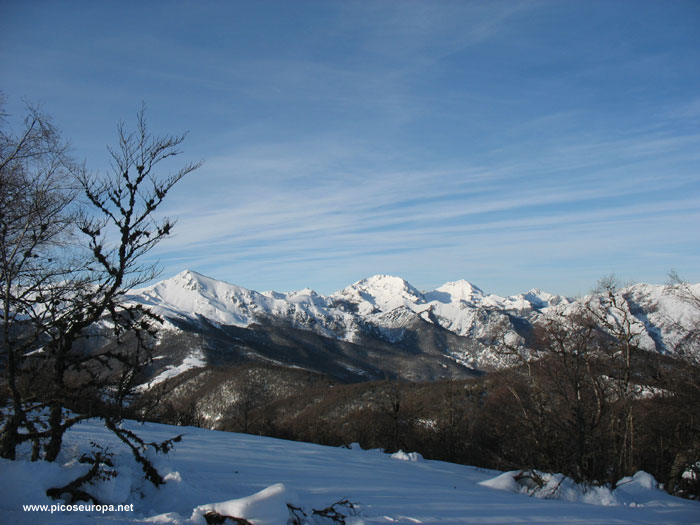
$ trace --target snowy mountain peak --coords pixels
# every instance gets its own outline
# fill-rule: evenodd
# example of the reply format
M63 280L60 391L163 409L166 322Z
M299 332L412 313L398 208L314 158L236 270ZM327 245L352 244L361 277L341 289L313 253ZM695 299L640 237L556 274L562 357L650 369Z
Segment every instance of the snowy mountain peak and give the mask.
M399 277L388 275L378 274L357 282L352 286L357 287L361 287L368 290L381 290L382 292L395 293L417 297L421 295L420 292L404 279Z
M215 280L197 272L190 270L185 270L169 279L168 278L155 286L163 285L170 287L179 287L194 291L200 291L206 293L223 285L234 286L223 282Z
M325 298L316 293L312 288L305 288L304 289L291 292L285 295L281 294L287 302L295 304L307 304L322 307L326 307L326 302Z
M312 289L307 287L300 290L294 291L289 293L288 295L289 297L296 296L317 296L318 294Z
M131 298L154 307L155 312L167 317L184 318L194 318L200 316L217 323L241 326L246 326L252 322L253 315L249 305L260 302L261 295L246 289L207 277L191 270L186 270L174 276L148 287L132 291Z
M474 303L479 302L484 295L483 291L471 283L465 280L456 281L445 283L434 291L426 295L430 295L431 299L446 303L455 303L463 301L470 303Z
M537 288L534 288L529 291L516 297L517 299L521 299L531 304L535 308L543 308L554 305L559 304L563 298L555 295L544 292Z
M376 275L361 280L332 295L333 298L341 299L359 305L359 311L363 314L375 313L380 311L387 312L399 307L409 307L426 302L423 294L402 278L388 275Z
M190 270L185 270L173 277L162 282L167 283L171 282L173 285L180 286L194 290L198 290L200 286L199 281L201 281L204 276Z

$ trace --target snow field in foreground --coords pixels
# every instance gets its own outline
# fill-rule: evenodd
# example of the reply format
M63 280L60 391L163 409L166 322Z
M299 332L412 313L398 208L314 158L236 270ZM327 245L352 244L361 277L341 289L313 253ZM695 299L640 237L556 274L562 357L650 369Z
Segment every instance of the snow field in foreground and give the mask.
M322 509L347 498L360 513L347 521L348 525L383 523L486 524L530 523L535 524L673 524L700 523L700 504L670 496L657 488L652 478L643 472L627 480L614 492L599 487L585 492L560 476L544 475L545 487L558 488L557 499L545 499L547 491L530 498L527 488L511 474L422 459L419 455L403 453L390 455L375 451L327 447L254 436L183 427L126 422L126 427L139 433L147 441L162 441L183 432L183 439L169 455L155 457L155 463L168 482L158 490L142 479L140 468L133 460L130 453L95 420L75 426L67 435L63 455L57 463L0 460L0 523L122 523L145 522L174 523L205 523L203 515L210 510L246 518L259 525L285 525L288 514L287 503L306 509ZM56 504L44 494L47 488L63 485L84 472L87 466L72 459L90 450L90 440L108 445L120 475L90 489L105 504L134 504L134 512L92 513L78 512L50 513L22 511L22 504Z

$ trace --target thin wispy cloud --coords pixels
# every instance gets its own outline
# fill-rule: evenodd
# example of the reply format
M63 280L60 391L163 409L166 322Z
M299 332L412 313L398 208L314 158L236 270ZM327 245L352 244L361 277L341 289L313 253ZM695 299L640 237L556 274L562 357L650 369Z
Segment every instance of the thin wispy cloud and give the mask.
M373 273L395 273L426 289L461 277L499 294L517 293L534 286L560 293L585 292L604 273L661 283L671 267L690 280L700 280L700 135L697 131L700 49L696 4L691 1L666 3L623 1L613 3L511 2L327 2L219 3L129 6L101 4L45 5L40 11L18 3L9 8L0 28L0 65L12 104L24 98L44 104L93 170L105 169L104 145L112 140L115 121L127 121L145 99L155 133L189 130L183 160L207 160L203 168L179 183L168 197L163 213L178 219L174 235L152 252L169 276L188 267L250 288L290 290L310 286L327 293Z
M294 184L279 186L269 196L267 184L246 186L235 205L216 207L215 200L209 200L209 212L196 211L185 215L175 238L162 246L169 252L188 251L191 246L212 248L215 259L191 261L205 267L245 260L271 260L288 267L316 268L320 273L329 262L336 265L362 258L376 259L383 268L389 258L422 255L427 266L441 267L441 253L447 253L448 267L454 267L452 260L475 261L480 257L507 258L526 251L529 259L557 259L556 252L603 258L624 249L633 251L652 234L660 238L674 230L680 235L694 235L687 225L697 219L700 199L690 197L682 191L693 184L693 174L684 173L665 175L654 170L636 171L639 157L677 151L691 144L696 137L682 137L674 141L666 141L651 154L646 146L660 143L655 137L643 136L636 142L629 140L582 144L544 159L542 164L521 164L513 175L511 167L475 168L377 172L354 174L359 184L337 177L321 178L299 190ZM312 173L326 169L316 156L313 165L305 163L303 159L278 159L261 169L274 181L283 181L287 170ZM622 160L614 167L599 158L614 154ZM679 197L658 199L658 193L678 189ZM597 167L579 178L570 177L570 171ZM557 169L565 171L563 177L551 176Z

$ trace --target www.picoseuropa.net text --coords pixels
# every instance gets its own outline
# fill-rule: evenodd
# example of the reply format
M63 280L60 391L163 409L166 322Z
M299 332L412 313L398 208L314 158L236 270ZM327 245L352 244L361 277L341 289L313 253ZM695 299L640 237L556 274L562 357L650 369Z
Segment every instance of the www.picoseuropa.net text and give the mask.
M134 504L105 504L101 505L97 504L56 504L24 504L22 507L24 512L47 512L52 514L59 512L99 512L103 513L110 512L134 512Z

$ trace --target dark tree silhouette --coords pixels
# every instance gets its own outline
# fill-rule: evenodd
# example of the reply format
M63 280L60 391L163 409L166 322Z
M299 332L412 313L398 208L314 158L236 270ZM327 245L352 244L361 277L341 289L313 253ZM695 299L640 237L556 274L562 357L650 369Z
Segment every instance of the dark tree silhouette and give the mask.
M0 160L3 193L6 179L24 178L37 183L46 179L52 183L44 194L36 190L27 196L28 206L8 201L7 209L20 216L33 234L14 234L14 246L3 236L2 254L24 251L16 266L23 271L3 272L4 305L3 377L12 401L13 413L0 430L1 456L12 458L18 445L31 439L35 444L34 459L55 460L60 451L65 430L84 418L98 416L123 440L130 441L138 460L141 448L137 439L119 426L124 402L128 399L142 366L150 360L150 352L159 319L144 307L127 303L124 296L128 290L157 276L156 266L144 262L144 256L172 231L173 221L156 218L155 213L174 184L201 165L192 162L172 173L160 173L161 162L177 155L186 135L158 137L150 136L143 107L134 132L128 132L123 124L118 125L118 146L110 149L111 167L109 173L95 174L65 158L65 148L36 148L33 164L12 160L27 150L34 129L47 120L32 112L19 139L9 140ZM54 220L32 212L41 197L55 204ZM43 140L60 145L59 134L53 127L44 125ZM47 175L35 166L47 164L62 167ZM71 184L57 186L58 174ZM34 244L24 249L27 237Z

